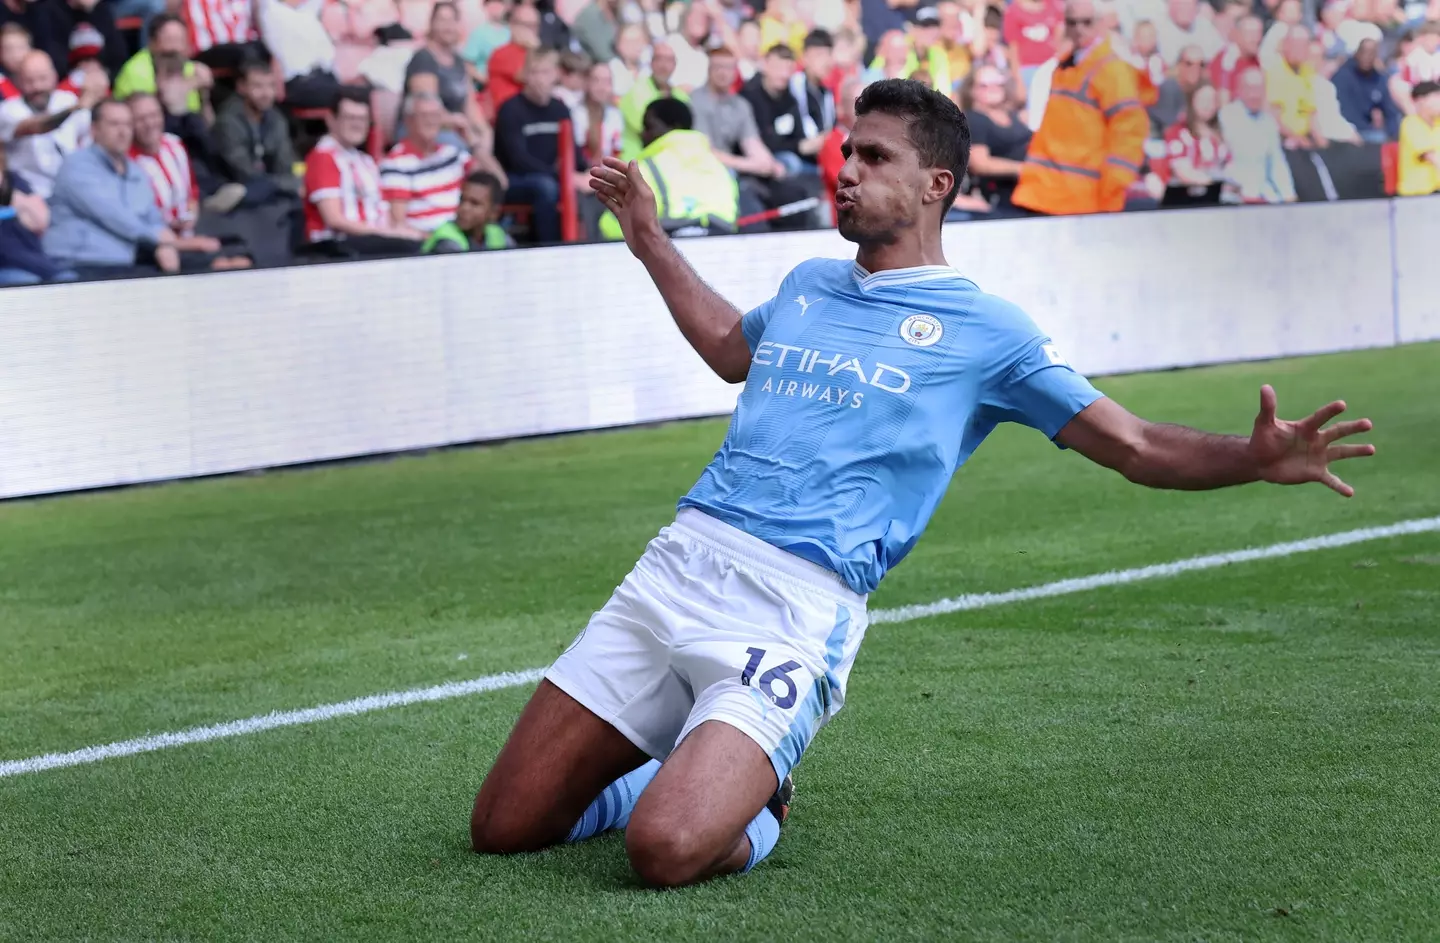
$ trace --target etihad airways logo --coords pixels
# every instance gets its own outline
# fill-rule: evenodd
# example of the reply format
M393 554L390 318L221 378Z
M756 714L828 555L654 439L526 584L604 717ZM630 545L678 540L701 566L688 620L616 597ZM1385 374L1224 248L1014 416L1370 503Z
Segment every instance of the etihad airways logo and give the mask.
M757 365L791 369L798 373L843 379L852 384L856 382L897 395L907 392L911 385L911 375L898 368L877 362L871 370L867 369L860 359L849 355L772 342L763 342L757 346L753 359ZM781 395L794 396L858 408L863 401L863 392L850 390L848 386L839 387L790 379L767 377L759 391Z

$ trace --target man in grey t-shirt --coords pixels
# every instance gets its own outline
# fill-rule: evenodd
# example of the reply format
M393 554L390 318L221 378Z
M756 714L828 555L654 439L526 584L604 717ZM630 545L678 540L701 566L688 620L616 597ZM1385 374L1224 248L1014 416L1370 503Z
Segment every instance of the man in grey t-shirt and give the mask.
M691 92L690 104L694 119L694 129L707 135L720 161L743 178L747 176L763 179L779 179L785 176L785 168L766 147L760 136L751 105L744 99L732 92L738 73L738 63L733 53L723 49L710 53L707 84Z

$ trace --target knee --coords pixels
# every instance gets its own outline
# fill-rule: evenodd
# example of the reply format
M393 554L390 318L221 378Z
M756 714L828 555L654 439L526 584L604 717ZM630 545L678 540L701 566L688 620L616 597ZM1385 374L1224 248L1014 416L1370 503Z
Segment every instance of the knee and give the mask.
M534 843L532 831L514 817L505 815L483 789L476 798L472 811L470 826L473 851L478 854L501 855L537 850L544 845Z
M559 187L558 180L547 175L537 175L534 178L532 183L535 203L539 205L553 205L559 202Z
M692 883L707 874L713 862L712 850L703 847L695 831L682 820L665 822L650 817L631 820L625 834L628 858L634 870L647 885L658 888L678 887Z

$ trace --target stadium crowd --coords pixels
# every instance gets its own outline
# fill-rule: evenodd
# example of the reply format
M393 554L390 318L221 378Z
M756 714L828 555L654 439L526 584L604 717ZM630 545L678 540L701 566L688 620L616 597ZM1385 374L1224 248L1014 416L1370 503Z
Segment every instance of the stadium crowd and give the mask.
M923 82L954 98L969 116L974 143L971 174L952 214L955 219L1101 212L1210 203L1277 203L1297 200L1296 169L1315 174L1325 198L1336 198L1337 178L1372 163L1398 195L1440 193L1440 0L825 0L41 0L0 0L0 285L284 264L307 259L484 250L578 239L616 239L620 232L573 170L613 155L638 161L676 235L827 226L854 99L869 81L900 76Z

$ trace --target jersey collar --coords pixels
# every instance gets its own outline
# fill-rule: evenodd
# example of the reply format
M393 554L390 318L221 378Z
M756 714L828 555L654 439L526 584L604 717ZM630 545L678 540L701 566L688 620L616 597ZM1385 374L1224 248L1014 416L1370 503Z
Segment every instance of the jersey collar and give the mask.
M958 271L950 266L928 265L888 270L871 274L857 262L853 265L852 276L863 290L933 281L941 279L962 278Z

